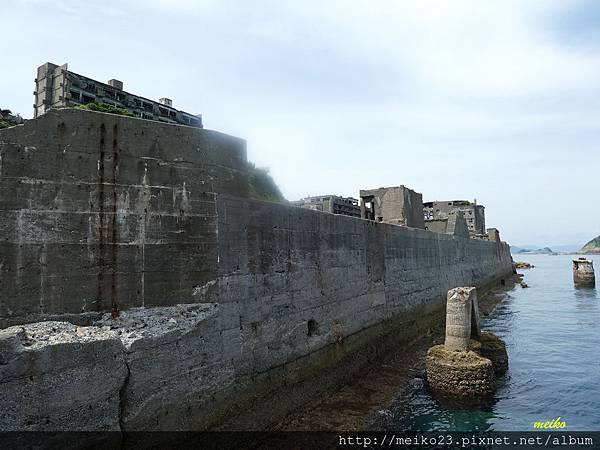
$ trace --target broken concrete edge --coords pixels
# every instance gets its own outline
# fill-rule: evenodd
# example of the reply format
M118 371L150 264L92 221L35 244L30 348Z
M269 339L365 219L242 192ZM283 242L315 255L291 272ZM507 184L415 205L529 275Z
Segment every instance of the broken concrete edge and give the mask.
M118 317L112 318L110 313L105 313L100 320L94 322L93 326L100 327L105 331L116 330L126 350L132 352L144 346L144 340L150 339L154 345L159 341L168 342L174 340L195 329L199 323L218 314L218 303L195 303L193 304L183 304L165 307L143 308L134 308L121 312Z
M124 399L130 374L130 360L136 352L177 341L187 334L197 329L200 323L214 317L218 311L217 304L184 304L171 307L137 308L122 312L115 320L107 313L91 326L79 326L70 322L50 321L23 324L0 330L0 379L4 388L0 394L0 403L3 407L0 416L0 431L50 431L123 431ZM39 404L41 398L46 405Z
M179 304L174 306L136 307L121 311L117 317L113 318L110 313L57 314L53 315L32 315L25 318L19 317L20 322L0 329L0 336L4 332L13 332L36 324L61 323L74 326L82 330L100 328L105 332L111 330L118 330L125 344L130 345L135 339L137 330L146 329L143 337L156 336L172 331L174 324L192 326L199 320L206 318L218 305L217 303L204 302L200 303ZM59 325L59 329L72 330L70 326L63 327ZM162 321L170 321L165 325Z
M13 327L0 331L0 377L2 388L0 392L0 431L116 431L120 430L118 390L125 380L127 371L125 357L125 349L116 332L106 331L96 327L79 327L70 323L50 321Z
M5 364L19 354L27 351L38 350L45 346L59 345L77 343L84 344L92 341L118 339L121 343L125 352L135 351L137 346L143 339L162 340L169 340L176 339L195 328L198 323L217 314L218 305L214 303L199 303L197 304L183 304L167 307L141 308L134 308L121 312L118 318L112 318L110 313L103 314L101 318L90 325L79 325L64 321L46 321L29 323L15 326L0 330L0 364Z
M29 314L26 316L19 316L0 318L0 330L21 325L40 322L66 322L80 326L91 326L96 321L100 320L104 313L102 312L87 312L85 313L74 313L52 314Z

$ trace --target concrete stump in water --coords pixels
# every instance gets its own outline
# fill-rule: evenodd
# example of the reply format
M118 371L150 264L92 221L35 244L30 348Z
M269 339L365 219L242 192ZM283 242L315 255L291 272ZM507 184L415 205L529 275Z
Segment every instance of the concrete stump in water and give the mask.
M446 323L445 347L449 350L460 351L467 351L469 347L469 342L471 337L473 298L476 298L476 289L473 287L460 287L448 291L447 298Z
M426 361L427 381L430 388L437 395L449 398L460 398L469 400L487 397L493 394L496 388L494 369L491 361L479 355L473 351L449 351L443 344L429 348Z
M508 358L504 343L492 333L481 332L476 287L460 287L448 291L447 298L446 329L445 344L435 346L429 349L426 360L426 372L428 385L433 393L443 397L471 400L488 397L495 391L496 385L495 376L504 373L508 366Z
M593 261L584 258L580 258L573 261L573 276L575 285L590 286L595 286L595 275L593 265Z

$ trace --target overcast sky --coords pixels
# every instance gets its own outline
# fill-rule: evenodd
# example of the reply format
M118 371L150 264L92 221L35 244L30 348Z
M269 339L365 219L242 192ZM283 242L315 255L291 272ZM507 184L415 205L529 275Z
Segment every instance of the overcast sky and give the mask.
M318 0L273 1L181 0L0 0L0 28L3 36L0 78L0 105L31 118L35 71L43 62L69 63L69 69L99 80L121 79L128 91L154 99L172 97L175 107L203 115L205 127L244 137L248 142L248 156L259 166L268 166L287 199L330 193L357 197L359 189L405 184L423 194L424 200L475 199L486 206L487 225L500 228L502 237L515 245L532 244L543 245L582 244L600 233L600 2L562 0L484 1Z

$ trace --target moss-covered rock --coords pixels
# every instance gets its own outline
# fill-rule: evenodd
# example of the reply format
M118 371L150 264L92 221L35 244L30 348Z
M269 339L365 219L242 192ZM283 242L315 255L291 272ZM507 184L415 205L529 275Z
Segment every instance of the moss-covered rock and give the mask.
M499 376L505 373L508 369L508 355L505 343L493 333L484 331L481 334L479 351L477 351L481 356L489 359L492 363L496 376Z
M133 117L134 115L133 113L126 109L102 103L94 102L81 105L78 105L74 108L80 109L106 113L126 116Z
M493 364L490 360L473 351L449 351L442 345L437 345L429 349L426 360L426 370L428 386L434 394L447 398L474 400L490 396L495 392L496 386Z

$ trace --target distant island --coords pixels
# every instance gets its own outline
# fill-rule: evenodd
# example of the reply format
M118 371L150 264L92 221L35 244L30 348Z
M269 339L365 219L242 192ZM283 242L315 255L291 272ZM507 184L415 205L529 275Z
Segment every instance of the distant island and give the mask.
M597 236L597 237L593 239L583 246L581 250L582 253L595 254L600 254L600 236Z
M551 248L547 247L535 249L522 248L518 247L511 247L511 252L514 254L556 254Z

